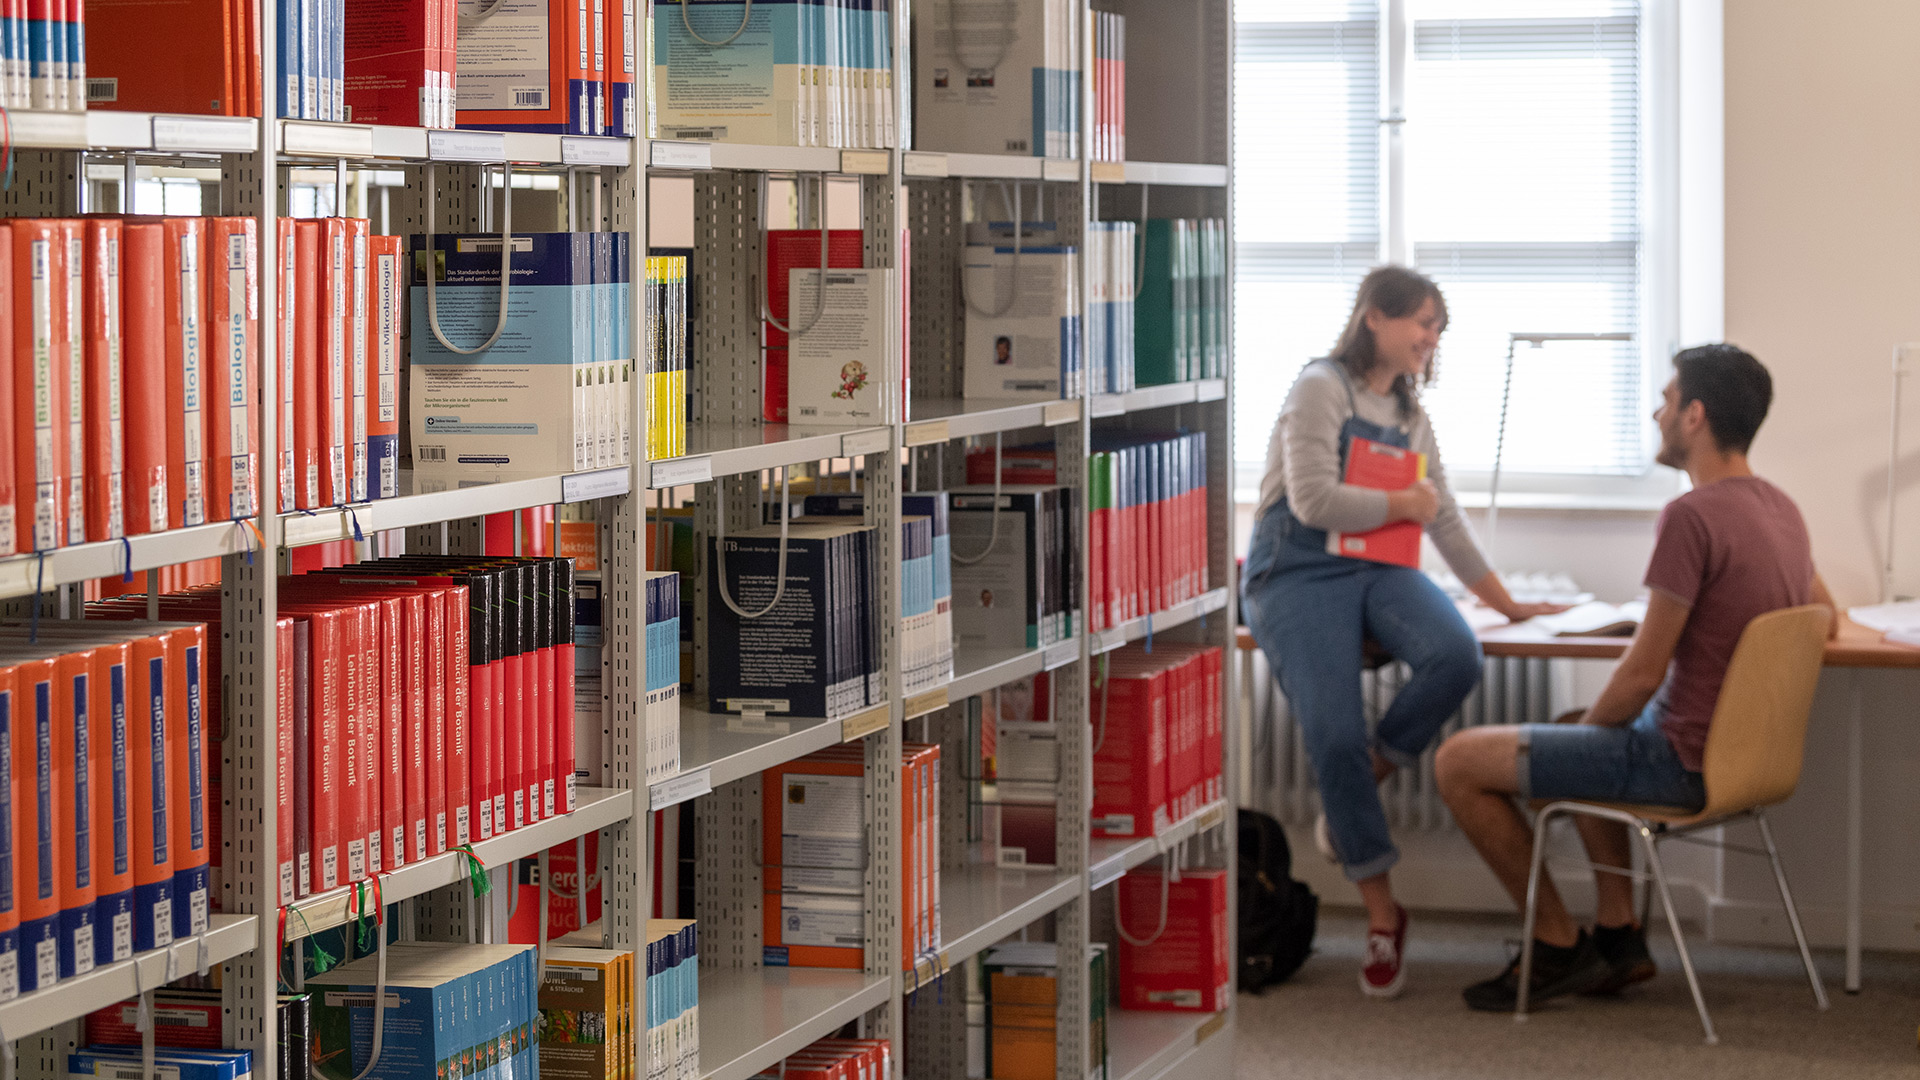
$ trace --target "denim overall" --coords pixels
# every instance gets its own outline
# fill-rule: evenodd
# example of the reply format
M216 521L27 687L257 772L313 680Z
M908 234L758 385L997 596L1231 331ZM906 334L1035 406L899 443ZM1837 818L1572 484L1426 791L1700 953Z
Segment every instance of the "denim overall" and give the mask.
M1257 521L1242 575L1242 616L1273 669L1300 729L1316 776L1331 838L1349 880L1358 881L1384 873L1398 860L1372 771L1370 751L1402 768L1414 765L1480 678L1481 656L1477 641L1450 599L1418 569L1328 554L1326 532L1300 521L1284 498ZM1370 637L1411 668L1411 674L1370 736L1362 696L1363 642ZM1341 474L1355 437L1408 448L1408 433L1359 418L1353 388L1343 368L1323 359L1340 374L1351 408L1340 434Z

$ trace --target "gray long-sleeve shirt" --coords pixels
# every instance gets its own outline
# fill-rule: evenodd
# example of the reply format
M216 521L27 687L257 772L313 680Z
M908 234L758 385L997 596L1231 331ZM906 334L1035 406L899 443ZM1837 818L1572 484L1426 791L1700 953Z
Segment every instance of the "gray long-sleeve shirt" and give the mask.
M1271 434L1259 510L1262 514L1285 497L1293 513L1311 527L1343 532L1363 532L1384 525L1388 514L1387 492L1345 484L1340 480L1340 430L1350 415L1407 433L1410 448L1427 455L1427 471L1438 492L1438 512L1425 530L1462 584L1475 584L1489 572L1489 565L1448 486L1429 416L1417 403L1411 417L1403 416L1395 396L1376 394L1356 380L1352 387L1352 406L1341 372L1328 363L1308 363L1294 384Z

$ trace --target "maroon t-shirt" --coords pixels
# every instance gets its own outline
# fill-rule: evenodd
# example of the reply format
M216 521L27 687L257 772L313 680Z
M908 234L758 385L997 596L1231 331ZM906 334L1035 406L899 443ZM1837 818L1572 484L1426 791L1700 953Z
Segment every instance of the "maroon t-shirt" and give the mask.
M1688 492L1668 503L1659 519L1654 551L1643 583L1688 605L1690 609L1666 679L1656 700L1663 730L1686 769L1701 770L1706 739L1725 673L1739 638L1750 620L1766 612L1809 603L1814 572L1807 529L1796 506L1786 494L1759 477L1728 478Z

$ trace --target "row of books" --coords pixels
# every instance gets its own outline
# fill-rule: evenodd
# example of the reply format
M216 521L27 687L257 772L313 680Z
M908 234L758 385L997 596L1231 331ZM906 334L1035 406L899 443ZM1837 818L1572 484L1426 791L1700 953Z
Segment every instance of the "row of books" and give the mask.
M95 1074L128 1080L139 1075L138 1057L143 1038L142 1024L151 1025L157 1062L163 1069L175 1050L217 1051L224 1049L223 1007L220 990L170 985L154 990L151 1010L142 1010L140 999L129 999L87 1014L82 1023L83 1040L92 1054ZM309 1044L311 1025L311 995L303 992L278 994L275 1008L277 1024L276 1047L278 1066L274 1075L289 1080L312 1080L312 1057ZM130 1054L134 1059L131 1069L122 1058ZM170 1075L157 1069L156 1075Z
M860 1039L828 1038L817 1041L766 1070L754 1075L750 1080L877 1080L894 1075L891 1071L891 1042L886 1039Z
M916 134L912 144L923 150L1068 158L1078 155L1080 123L1080 36L1084 29L1075 5L1065 0L1032 0L1020 3L994 3L975 0L929 0L914 14Z
M1138 225L1134 222L1088 222L1086 319L1091 389L1093 393L1121 393L1137 388L1135 323L1136 287L1140 282L1137 258Z
M1022 644L1037 649L1076 637L1082 628L1078 491L1049 484L1001 484L996 492L989 463L987 481L953 489L950 494L953 571L954 636L959 649L977 654Z
M1058 1039L1058 946L1051 942L1011 942L997 946L984 955L981 966L986 1016L984 1035L985 1075L1000 1080L1055 1080ZM1106 987L1112 962L1107 944L1091 943L1088 956L1089 995L1088 1038L1088 1077L1108 1076L1108 1015Z
M816 0L771 3L742 0L683 0L661 6L653 26L652 83L659 138L793 146L886 148L899 143L899 120L894 107L892 0L853 4Z
M1093 161L1126 161L1126 61L1125 16L1112 12L1092 11L1093 66L1091 76L1093 87Z
M441 1080L454 1075L492 1080L538 1075L541 1049L536 1037L541 989L538 952L532 946L400 941L384 945L385 956L368 955L308 977L305 985L313 991L312 1052L315 1076L324 1080ZM375 997L383 981L385 997Z
M686 404L690 358L688 330L689 284L686 256L651 255L646 258L647 286L647 331L649 343L644 360L647 426L645 453L649 461L687 454ZM629 406L625 397L614 406L617 415L624 415ZM624 394L624 385L613 391Z
M1123 931L1118 949L1119 1006L1129 1010L1196 1012L1212 1013L1227 1009L1231 996L1232 940L1228 923L1228 879L1226 870L1199 868L1180 870L1143 865L1127 873L1116 885L1116 918Z
M646 571L644 577L646 685L644 703L644 723L647 752L647 779L649 783L671 777L679 773L682 611L680 590L681 574L671 571ZM690 616L683 621L692 624Z
M635 1075L639 1051L633 995L633 952L599 948L600 940L574 945L571 937L548 947L539 992L537 1024L539 1074L554 1080L627 1080ZM657 975L653 925L649 922L647 952L647 1007L650 1021L654 1011ZM646 1032L650 1050L655 1026L649 1021Z
M1011 223L975 223L968 226L968 243L963 252L962 291L965 306L962 389L968 399L1041 400L1078 397L1085 389L1082 351L1083 315L1080 303L1081 258L1078 248L1062 241L1055 222L1023 222L1016 237Z
M1143 434L1097 436L1090 458L1089 625L1097 631L1183 603L1212 589L1209 555L1206 432L1167 435ZM1053 444L1036 444L999 450L1000 479L1004 485L1053 485L1058 477ZM976 446L967 452L967 479L976 486L993 483L996 450Z
M277 0L276 68L262 94L257 4L249 0L113 0L84 13L78 0L53 3L52 19L20 17L8 44L20 74L6 81L12 106L79 110L87 106L202 115L259 116L266 97L275 116L294 119L452 128L462 127L585 135L639 136L642 118L634 90L643 28L630 1L600 4L582 0L524 0L461 15L453 0L414 0L398 5L355 0Z
M646 928L647 1057L649 1077L664 1080L689 1080L700 1075L699 1060L700 1037L698 1004L699 976L698 923L693 920L649 919ZM578 1080L599 1080L607 1074L582 1075Z
M630 461L634 329L630 324L629 235L621 232L516 233L507 251L499 234L440 234L432 237L432 279L418 268L410 290L409 397L413 458L416 468L472 476L549 474L617 466ZM660 272L659 296L649 287L649 312L665 317L671 309L684 324L684 265L648 262L648 272ZM684 362L675 373L670 360L660 383L648 383L656 399L662 386L684 386ZM427 237L417 235L409 242L420 268L426 266ZM648 438L666 450L675 447L671 430ZM512 269L504 299L502 266Z
M207 714L210 655L206 627L197 623L146 623L135 626L41 620L37 627L0 626L0 756L0 899L0 1000L42 988L208 929L210 863L218 801L210 795L211 730Z
M204 1050L169 1048L164 1051L156 1050L153 1075L171 1080L250 1080L253 1071L252 1052L243 1050ZM68 1055L66 1072L68 1076L100 1077L104 1080L130 1080L143 1075L143 1056L140 1047L110 1046L88 1046Z
M1141 264L1133 325L1137 384L1156 385L1224 376L1229 330L1228 325L1227 236L1224 219L1155 219L1149 219L1140 238Z
M1145 837L1158 835L1205 805L1223 797L1222 657L1220 649L1161 641L1150 652L1138 642L1102 657L1099 682L1090 696L1095 738L1092 809L1093 833L1096 837Z
M762 773L763 917L763 963L773 966L861 969L866 966L864 944L868 935L865 907L867 861L864 810L868 789L864 746L856 743L835 746L772 768ZM900 921L904 966L910 968L941 949L940 880L940 747L936 744L903 743L900 761L901 878Z

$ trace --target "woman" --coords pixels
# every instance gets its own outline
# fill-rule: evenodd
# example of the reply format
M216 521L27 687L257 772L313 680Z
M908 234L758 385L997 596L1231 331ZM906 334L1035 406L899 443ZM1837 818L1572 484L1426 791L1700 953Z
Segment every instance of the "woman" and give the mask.
M1394 997L1403 989L1407 913L1394 901L1387 872L1397 859L1376 785L1398 767L1412 766L1480 678L1480 653L1474 636L1449 598L1417 569L1328 554L1327 531L1362 532L1402 520L1420 523L1460 580L1487 605L1516 621L1560 608L1515 603L1488 564L1448 488L1429 419L1419 401L1416 386L1432 378L1434 353L1447 321L1445 302L1433 281L1404 267L1382 266L1362 281L1346 328L1329 356L1306 365L1290 393L1271 438L1258 518L1244 570L1242 612L1297 718L1319 785L1324 813L1315 838L1358 887L1368 913L1369 935L1360 988L1369 996ZM1344 463L1355 438L1411 449L1427 455L1427 478L1394 492L1343 484ZM1363 710L1361 683L1364 646L1371 640L1411 668L1411 674L1370 738Z

